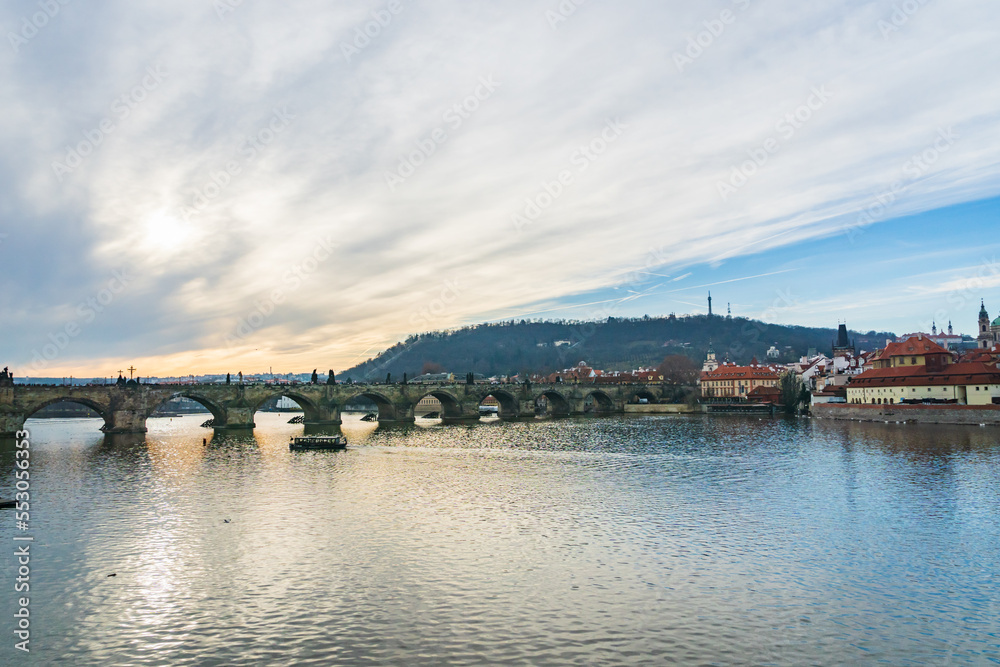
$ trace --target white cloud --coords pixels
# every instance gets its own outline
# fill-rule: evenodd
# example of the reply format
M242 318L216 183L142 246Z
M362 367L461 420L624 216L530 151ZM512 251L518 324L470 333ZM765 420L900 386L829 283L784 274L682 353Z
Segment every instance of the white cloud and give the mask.
M72 5L17 54L7 52L0 82L11 120L0 131L11 210L4 223L51 230L75 224L85 242L71 251L95 282L103 279L105 267L124 260L140 269L134 296L148 305L129 313L149 327L126 326L101 354L140 354L154 360L160 351L217 350L197 363L207 369L228 356L267 350L271 366L348 365L360 349L387 344L413 329L413 314L435 302L444 281L458 276L461 292L427 321L427 328L446 327L612 285L619 274L642 264L648 249L664 247L663 262L676 267L731 257L838 231L894 181L907 178L907 161L933 144L939 128L953 128L960 138L904 188L885 218L997 194L998 72L983 65L996 61L1000 47L992 5L980 0L928 4L885 39L877 22L892 15L892 2L752 3L681 73L672 58L719 12L682 2L586 3L553 31L544 15L553 3L522 0L496 8L445 2L411 3L348 63L341 47L382 3L354 7L241 5L220 21L207 3L124 2L95 15ZM226 348L225 338L261 297L286 284L285 276L326 236L335 239L336 251L296 287L240 349ZM117 128L60 184L50 165L107 116ZM519 235L510 219L565 169L573 182ZM781 147L725 202L717 185L775 135ZM448 135L394 192L386 188L385 175L441 128ZM122 119L111 107L156 63L169 75ZM573 155L616 117L629 127L584 169ZM823 85L831 96L789 135L779 124ZM474 93L482 76L501 84L455 124L446 113ZM49 324L42 316L19 331L14 354L24 356ZM281 107L295 117L279 132L265 132ZM34 299L31 282L14 277L12 288ZM5 9L4 25L17 21L17 10ZM13 301L2 312L23 312ZM239 172L219 177L233 163Z

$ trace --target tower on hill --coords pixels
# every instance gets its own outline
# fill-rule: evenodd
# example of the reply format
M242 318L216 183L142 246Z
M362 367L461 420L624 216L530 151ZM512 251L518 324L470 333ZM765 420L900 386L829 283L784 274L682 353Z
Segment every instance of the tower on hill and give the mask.
M713 316L712 301L711 291L708 294L708 316L711 317Z

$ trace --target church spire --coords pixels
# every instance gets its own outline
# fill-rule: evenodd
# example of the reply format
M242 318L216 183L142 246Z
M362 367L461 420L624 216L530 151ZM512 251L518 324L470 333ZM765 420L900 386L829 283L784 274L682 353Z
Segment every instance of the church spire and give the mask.
M979 334L977 338L979 349L988 349L995 341L990 322L989 315L985 307L984 299L981 302L981 310L979 314Z

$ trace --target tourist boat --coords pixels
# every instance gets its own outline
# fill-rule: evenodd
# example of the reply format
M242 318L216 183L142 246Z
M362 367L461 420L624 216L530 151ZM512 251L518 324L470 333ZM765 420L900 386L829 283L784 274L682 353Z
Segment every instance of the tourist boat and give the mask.
M341 450L346 449L347 445L346 437L339 435L337 436L311 436L297 437L293 438L289 445L290 451L323 450Z

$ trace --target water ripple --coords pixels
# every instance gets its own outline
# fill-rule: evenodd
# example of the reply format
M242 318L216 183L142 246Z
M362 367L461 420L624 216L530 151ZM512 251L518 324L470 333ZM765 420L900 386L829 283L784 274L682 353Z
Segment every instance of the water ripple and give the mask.
M34 420L32 605L33 651L27 657L0 646L0 663L98 665L406 665L776 664L882 662L981 664L1000 661L1000 589L997 578L1000 451L995 430L728 418L667 418L572 420L385 428L351 419L341 428L353 445L348 451L290 453L286 441L303 427L286 424L287 415L258 414L254 435L208 438L197 416L154 421L146 438L104 438L86 421ZM12 465L13 449L4 443L0 465ZM10 620L13 601L6 595L0 613ZM16 568L9 552L3 562L8 578ZM12 516L0 516L10 534Z

